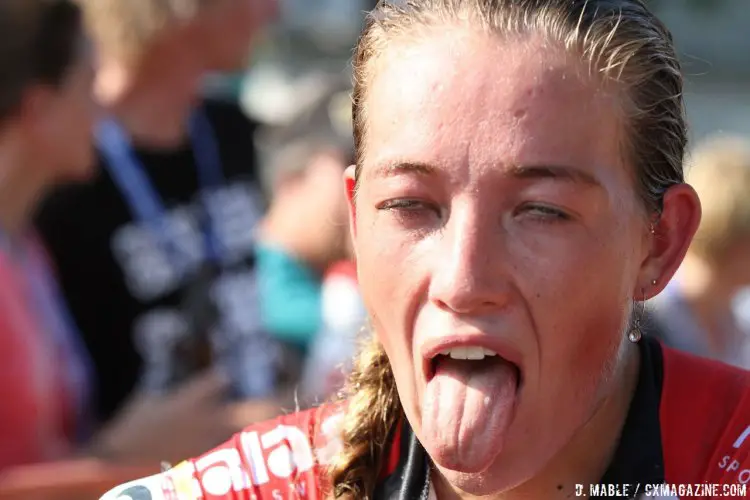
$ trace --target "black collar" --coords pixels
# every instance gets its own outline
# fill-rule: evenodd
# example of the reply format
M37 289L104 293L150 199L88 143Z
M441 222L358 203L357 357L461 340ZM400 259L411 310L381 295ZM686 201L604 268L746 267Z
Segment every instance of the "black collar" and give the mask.
M430 486L430 477L429 473L430 467L429 460L426 452L404 417L402 424L399 460L396 471L392 474L377 487L374 496L375 500L427 500Z
M639 344L641 359L639 378L636 389L622 432L619 443L612 460L599 483L603 485L648 484L659 484L664 482L664 470L659 413L663 375L663 364L661 348L658 342L648 337L644 337ZM430 468L428 456L405 419L402 428L400 459L396 471L378 486L374 498L378 500L427 500L430 486Z
M661 347L659 343L649 337L644 337L640 344L641 361L639 378L635 393L622 431L619 443L612 460L600 483L609 485L638 484L662 484L665 479L659 412L663 378L663 363Z

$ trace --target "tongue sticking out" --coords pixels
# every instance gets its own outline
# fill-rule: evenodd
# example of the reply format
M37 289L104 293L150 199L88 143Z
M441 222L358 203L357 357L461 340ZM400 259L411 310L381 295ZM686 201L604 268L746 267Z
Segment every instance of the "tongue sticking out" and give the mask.
M427 384L422 409L422 429L426 446L432 457L438 464L452 470L464 472L479 472L489 467L502 446L512 419L517 390L518 378L516 366L498 357L487 358L483 360L458 360L440 356L435 362L435 374Z

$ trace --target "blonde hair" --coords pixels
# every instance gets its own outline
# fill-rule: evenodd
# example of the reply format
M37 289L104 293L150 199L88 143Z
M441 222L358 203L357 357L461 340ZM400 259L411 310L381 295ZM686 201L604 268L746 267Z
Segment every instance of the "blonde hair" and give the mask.
M384 56L395 40L417 37L427 28L453 23L470 23L474 29L501 35L534 33L548 38L588 61L593 74L622 88L623 108L627 118L623 148L634 168L636 190L649 216L658 216L662 208L663 194L670 186L684 182L682 167L687 134L682 97L682 74L669 31L639 0L405 0L380 3L368 16L354 54L353 120L358 183L365 158L368 108L367 93L376 66L373 61ZM344 447L329 471L334 498L371 499L389 435L402 412L388 358L378 342L374 340L361 354L346 393L351 402L345 421L343 435Z
M714 136L705 140L697 146L691 157L688 181L698 193L702 207L702 219L698 230L691 246L691 251L713 263L722 259L724 251L741 237L750 236L750 148L750 140L735 136Z
M387 355L376 337L372 335L361 351L355 362L347 384L347 390L340 396L347 401L347 411L342 430L344 450L334 458L330 466L334 498L367 499L373 493L382 464L382 456L392 429L401 414L400 404L393 375Z
M138 59L163 30L173 22L191 20L203 5L213 0L75 0L81 6L88 27L100 51L108 57L130 62Z

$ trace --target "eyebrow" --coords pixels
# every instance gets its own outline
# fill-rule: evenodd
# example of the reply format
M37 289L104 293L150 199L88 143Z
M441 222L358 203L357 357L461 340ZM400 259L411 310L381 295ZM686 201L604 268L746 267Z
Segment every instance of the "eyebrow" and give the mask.
M583 184L594 187L602 187L601 182L593 175L581 169L572 166L558 165L516 165L511 167L503 169L503 174L512 178L521 179L546 179L559 180ZM403 174L417 174L423 176L432 176L439 172L440 167L424 162L405 161L384 164L377 167L373 170L373 175L379 177L385 177Z
M507 174L513 177L520 179L546 178L573 182L588 185L594 187L602 187L601 182L593 175L581 169L572 166L558 165L521 165L511 167L506 170Z
M377 166L371 174L375 177L387 177L402 174L417 174L425 176L435 175L439 169L437 166L422 162L405 161L403 162L393 162Z

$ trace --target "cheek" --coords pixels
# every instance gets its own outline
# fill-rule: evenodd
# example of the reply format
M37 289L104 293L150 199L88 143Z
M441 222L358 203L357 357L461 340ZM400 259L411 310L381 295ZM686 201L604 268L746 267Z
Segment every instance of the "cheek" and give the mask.
M561 397L581 402L583 408L590 406L585 403L598 398L599 387L597 381L603 372L611 372L624 337L629 294L637 274L637 267L629 264L636 258L623 257L623 252L629 251L626 241L614 234L602 233L603 237L577 245L573 248L559 248L555 258L537 261L537 270L528 269L524 276L537 278L533 284L534 291L530 300L530 312L536 326L540 354L539 381L542 393L555 397Z
M356 222L358 227L357 236L354 241L357 258L358 276L361 292L369 313L384 346L388 352L406 355L411 349L405 326L411 301L414 296L414 283L418 278L418 271L414 266L409 264L412 251L411 247L382 228L372 213L373 209L360 207L357 211Z
M640 258L635 246L637 225L628 219L618 220L608 217L593 225L564 227L538 231L538 237L533 238L520 235L510 239L508 261L517 286L527 305L536 334L542 368L563 368L567 365L581 371L586 363L599 363L612 348L602 337L619 338L624 320L623 313L638 275ZM581 351L589 353L585 358L578 355Z
M619 351L625 336L625 317L612 311L621 311L625 304L613 297L608 301L599 296L597 300L598 313L590 311L581 313L578 321L573 321L571 326L578 334L567 342L558 342L555 346L559 354L547 360L551 366L556 362L559 372L569 372L571 379L578 379L582 397L596 397L600 380L607 380L617 365Z
M624 340L624 326L626 319L622 311L627 305L626 294L617 292L606 280L617 280L616 263L601 255L589 254L588 266L572 267L570 272L559 269L567 263L559 262L551 272L549 268L540 268L537 273L549 271L544 282L548 285L529 301L529 307L536 334L537 348L539 353L538 366L529 375L527 404L524 408L525 431L521 433L533 442L537 434L550 446L561 445L591 417L611 388L610 381L618 364L619 352ZM538 429L550 426L541 434ZM607 269L608 273L601 273L600 269ZM567 265L578 260L572 258Z
M388 357L395 378L398 394L404 409L411 422L419 422L419 402L413 341L413 330L409 319L418 290L415 284L419 282L419 270L413 265L409 265L412 253L409 248L392 237L388 238L388 231L372 229L372 221L360 215L356 218L359 229L355 244L357 252L358 277L362 296L369 315L372 326Z

